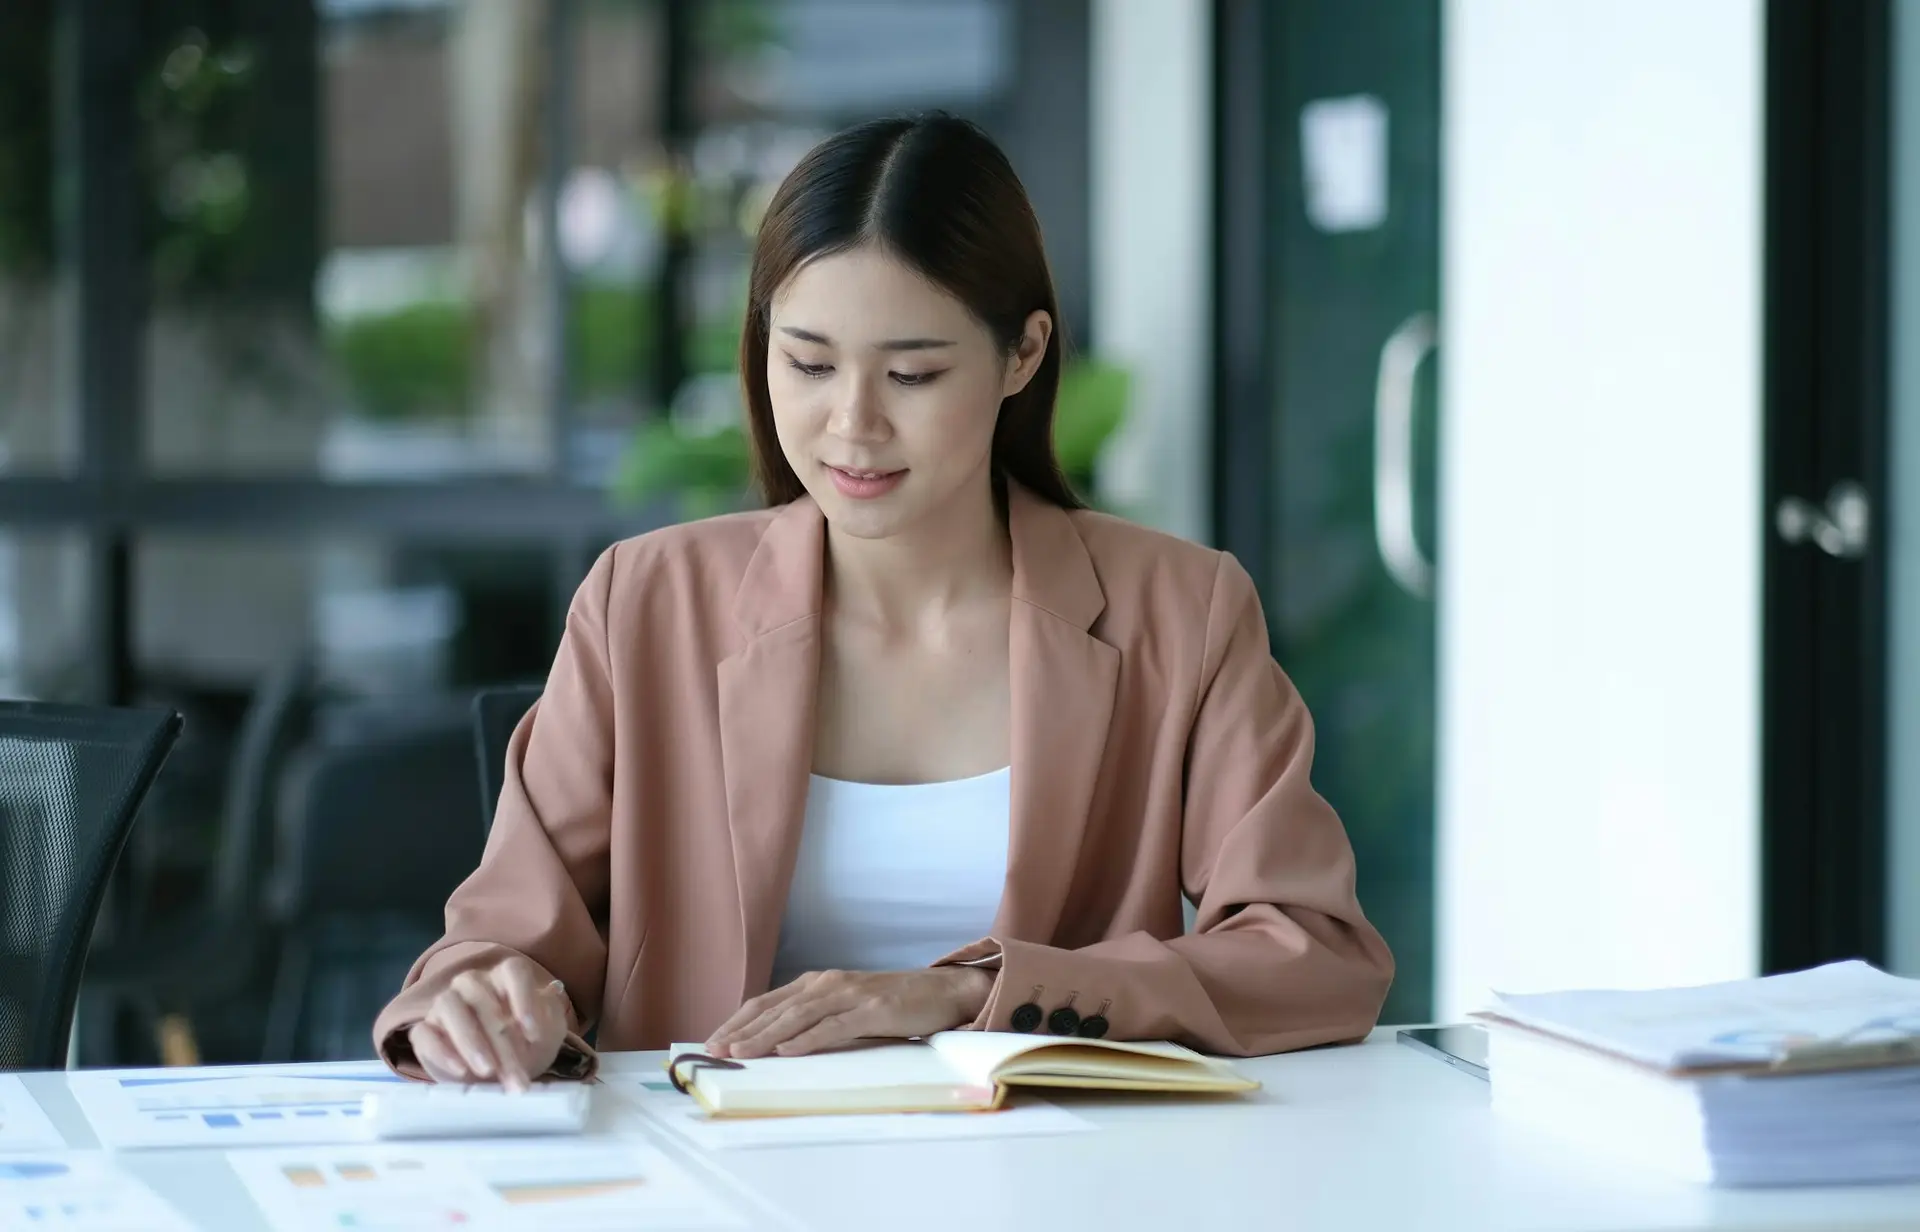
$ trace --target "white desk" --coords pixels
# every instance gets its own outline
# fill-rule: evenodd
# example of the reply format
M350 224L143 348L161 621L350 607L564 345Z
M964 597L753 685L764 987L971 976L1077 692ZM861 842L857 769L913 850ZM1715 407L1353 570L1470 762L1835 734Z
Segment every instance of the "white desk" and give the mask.
M1880 1232L1920 1228L1920 1186L1784 1191L1723 1191L1695 1187L1577 1157L1492 1120L1485 1083L1399 1045L1385 1028L1369 1044L1244 1062L1266 1086L1257 1096L1200 1105L1084 1098L1061 1101L1100 1126L1099 1132L1056 1136L873 1145L731 1150L704 1157L767 1204L818 1230L1122 1232L1187 1228L1460 1232L1519 1230L1602 1232L1720 1228ZM245 1232L267 1226L220 1157L211 1151L126 1152L121 1160L190 1217L219 1232ZM25 1081L72 1147L97 1145L59 1074L33 1074ZM679 1139L620 1109L602 1107L595 1133L639 1133L683 1160L689 1155ZM610 1055L608 1068L659 1067L660 1054Z

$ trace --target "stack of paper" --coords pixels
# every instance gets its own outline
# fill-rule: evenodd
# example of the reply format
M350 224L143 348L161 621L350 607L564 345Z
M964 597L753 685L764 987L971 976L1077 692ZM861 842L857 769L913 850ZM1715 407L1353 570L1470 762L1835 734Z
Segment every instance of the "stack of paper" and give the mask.
M1920 981L1896 978L1863 963L1848 962L1758 980L1659 991L1597 991L1498 997L1496 1007L1479 1016L1491 1025L1489 1063L1494 1113L1573 1143L1700 1182L1730 1185L1839 1183L1920 1179Z

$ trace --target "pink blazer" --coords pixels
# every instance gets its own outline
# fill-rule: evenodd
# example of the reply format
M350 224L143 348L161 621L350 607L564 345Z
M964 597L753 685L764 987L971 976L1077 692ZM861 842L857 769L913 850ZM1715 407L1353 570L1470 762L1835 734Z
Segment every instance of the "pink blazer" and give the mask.
M1300 697L1270 654L1263 614L1250 578L1233 557L1093 512L1065 512L1015 487L1008 502L1014 572L1011 626L1011 835L1006 883L992 933L939 962L1001 957L997 984L973 1027L1028 1030L1061 1007L1104 1019L1111 1039L1170 1038L1216 1054L1253 1055L1360 1038L1374 1026L1393 972L1391 954L1356 902L1353 852L1340 819L1311 786L1312 722ZM564 982L576 1015L562 1072L594 1067L580 1033L595 1024L600 1049L653 1049L704 1038L746 1000L767 990L796 852L810 770L821 631L824 516L807 501L675 526L619 543L602 555L575 596L543 698L511 738L502 797L481 864L448 901L445 934L417 963L373 1030L382 1055L399 1071L418 1075L404 1032L455 974L518 951ZM1184 932L1182 893L1197 905L1195 932Z

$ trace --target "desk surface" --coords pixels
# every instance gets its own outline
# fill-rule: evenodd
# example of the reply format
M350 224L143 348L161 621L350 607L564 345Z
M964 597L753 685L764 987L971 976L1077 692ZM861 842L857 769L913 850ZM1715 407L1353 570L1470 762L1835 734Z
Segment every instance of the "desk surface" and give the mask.
M1253 1097L1200 1104L1070 1097L1059 1101L1099 1125L1099 1132L1058 1136L740 1150L707 1154L702 1161L805 1227L826 1229L1097 1229L1101 1232L1189 1227L1496 1232L1503 1230L1606 1232L1722 1228L1875 1232L1920 1228L1920 1185L1773 1192L1708 1190L1575 1155L1491 1118L1486 1084L1395 1042L1385 1028L1364 1045L1241 1062L1265 1087ZM238 1232L267 1226L219 1154L211 1151L124 1152L122 1162L203 1227ZM25 1075L27 1085L73 1148L98 1145L59 1073ZM688 1147L639 1117L616 1109L595 1119L595 1133L641 1135L684 1161ZM609 1069L658 1068L660 1054L617 1054L607 1059Z

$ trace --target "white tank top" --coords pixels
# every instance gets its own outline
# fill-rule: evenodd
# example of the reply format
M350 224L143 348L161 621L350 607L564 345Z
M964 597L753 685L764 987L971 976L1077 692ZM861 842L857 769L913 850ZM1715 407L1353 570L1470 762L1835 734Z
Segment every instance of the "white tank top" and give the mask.
M1005 885L1010 833L1010 769L1004 769L966 779L918 785L876 785L811 776L801 838L771 981L776 988L811 970L914 970L990 933Z

